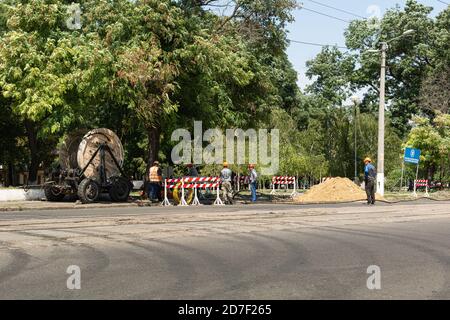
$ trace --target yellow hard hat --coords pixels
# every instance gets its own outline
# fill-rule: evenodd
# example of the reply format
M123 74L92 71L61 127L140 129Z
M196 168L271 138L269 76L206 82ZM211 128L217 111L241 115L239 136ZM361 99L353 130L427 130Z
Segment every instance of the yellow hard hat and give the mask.
M228 167L228 162L224 162L223 165L223 167Z
M364 163L369 162L371 163L372 161L372 159L368 157L366 159L365 157Z

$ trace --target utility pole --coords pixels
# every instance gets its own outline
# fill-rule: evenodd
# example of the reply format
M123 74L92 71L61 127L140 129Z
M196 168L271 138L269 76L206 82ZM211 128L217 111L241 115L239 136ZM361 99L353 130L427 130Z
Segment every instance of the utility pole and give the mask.
M355 179L355 183L356 183L358 179L357 164L357 105L355 104L354 123L354 129L355 133L354 136L354 161L355 171L354 175Z
M385 94L386 72L386 52L388 48L388 44L383 41L381 51L381 65L380 88L379 120L378 127L378 150L377 173L377 191L380 195L384 196L384 184L385 180L384 171L384 162L385 124Z
M350 99L353 101L354 105L354 122L353 120L354 128L354 182L358 184L359 184L358 171L357 150L357 122L358 110L358 106L361 102L359 97L355 95Z
M411 29L406 31L401 35L390 40L386 42L381 42L381 50L372 49L365 51L371 53L378 53L381 51L381 64L380 87L380 102L379 107L378 140L378 152L377 175L377 192L383 196L384 194L385 177L384 174L384 155L385 147L384 149L385 127L385 98L386 76L386 55L388 48L388 43L392 42L406 36L413 35L416 31Z

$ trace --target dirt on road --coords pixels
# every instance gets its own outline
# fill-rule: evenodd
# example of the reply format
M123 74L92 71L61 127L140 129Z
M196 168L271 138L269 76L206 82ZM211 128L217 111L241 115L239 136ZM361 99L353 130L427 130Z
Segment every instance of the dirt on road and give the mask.
M366 192L348 178L333 178L313 187L304 194L300 195L294 199L295 202L304 204L311 203L326 203L349 202L367 200ZM377 194L377 199L381 200L384 198Z

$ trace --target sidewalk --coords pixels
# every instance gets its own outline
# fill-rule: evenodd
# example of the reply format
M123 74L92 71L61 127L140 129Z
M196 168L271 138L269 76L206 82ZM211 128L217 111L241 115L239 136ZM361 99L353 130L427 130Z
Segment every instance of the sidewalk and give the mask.
M24 211L29 210L53 210L76 209L82 209L86 210L90 209L113 208L121 208L144 207L157 207L161 206L159 201L153 203L147 200L134 199L124 203L101 202L90 204L83 204L78 201L51 202L42 200L43 201L14 201L0 202L0 212ZM243 204L248 202L237 199L236 203ZM210 202L203 204L207 206L212 205L213 201L208 201ZM259 201L260 204L265 203L272 203L267 201Z
M0 212L14 211L35 210L49 210L72 209L83 209L106 208L137 207L154 206L158 206L158 203L153 203L153 204L148 201L136 200L131 201L133 202L121 203L117 203L103 202L92 204L83 204L79 202L59 202L37 201L16 201L0 202Z

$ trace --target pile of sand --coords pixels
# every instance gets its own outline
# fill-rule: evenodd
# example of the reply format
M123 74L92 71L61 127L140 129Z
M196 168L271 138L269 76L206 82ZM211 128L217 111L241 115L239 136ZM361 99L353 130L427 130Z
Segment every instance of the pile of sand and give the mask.
M300 203L324 203L347 202L365 200L367 199L366 192L348 178L333 178L313 187L304 194L300 195L294 199L295 202ZM378 195L375 198L380 199Z

